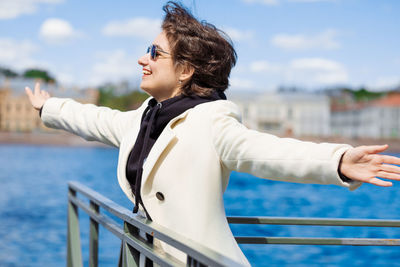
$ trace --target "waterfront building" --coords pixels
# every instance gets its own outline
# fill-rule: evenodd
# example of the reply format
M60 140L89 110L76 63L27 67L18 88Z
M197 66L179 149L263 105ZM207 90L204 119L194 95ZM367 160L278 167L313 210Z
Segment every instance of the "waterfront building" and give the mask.
M0 78L0 131L11 132L30 132L43 131L50 132L54 131L44 126L36 110L32 108L28 98L25 94L24 88L28 85L32 88L37 80L32 79L12 78L14 79ZM65 88L56 84L48 83L42 83L41 88L50 92L50 94L62 97L68 97L73 98L83 103L97 103L98 91L94 89L87 89L81 90L77 88Z
M323 94L295 91L279 91L261 94L249 94L246 96L243 94L232 94L230 98L233 101L241 108L243 115L243 123L250 128L266 132L280 136L290 136L299 137L314 136L325 137L330 135L330 102L329 97Z
M354 103L350 105L340 107L336 106L332 106L332 133L336 136L342 136L352 138L394 139L400 138L400 92L394 92L388 94L380 99L373 101L362 103Z

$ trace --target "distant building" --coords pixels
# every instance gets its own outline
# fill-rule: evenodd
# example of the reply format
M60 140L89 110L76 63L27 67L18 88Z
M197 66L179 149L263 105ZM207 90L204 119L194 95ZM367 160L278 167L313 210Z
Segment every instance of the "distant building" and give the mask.
M24 87L29 85L32 89L36 80L28 79L12 79L0 78L0 131L17 132L50 131L50 129L45 127L41 121L37 111L31 105L28 98L25 94ZM71 97L83 103L97 103L98 94L97 90L91 89L82 90L74 89L66 89L53 84L42 84L40 89L44 89L50 92L50 94L60 97Z
M342 136L353 138L373 138L377 139L386 138L391 138L396 139L400 138L400 93L396 92L397 93L391 93L380 99L371 102L354 104L340 107L341 106L332 106L332 122L331 126L333 135Z
M248 96L246 97L232 95L231 100L237 103L242 110L243 114L243 123L251 128L281 136L330 136L330 101L328 96L321 94L293 91L283 92L276 92L259 95Z
M328 93L329 95L314 92L312 93L293 91L274 92L265 94L256 93L242 94L228 92L228 98L238 104L242 111L243 123L248 127L280 136L292 136L297 137L318 136L325 137L329 136L353 138L392 139L400 139L400 91L394 91L377 100L372 100L361 102L357 102L350 91L335 90Z
M11 90L4 87L0 89L0 131L25 132L29 132L33 130L42 129L43 131L43 126L37 112L38 111L34 111L31 105L28 101L26 97L13 95Z
M366 111L370 113L365 114L362 118L362 125L367 127L368 123L367 118L372 117L374 120L373 125L376 125L376 127L369 127L370 131L365 131L370 137L387 138L400 138L400 93L391 93L381 99L376 101L372 103L371 107ZM360 129L363 131L363 128Z

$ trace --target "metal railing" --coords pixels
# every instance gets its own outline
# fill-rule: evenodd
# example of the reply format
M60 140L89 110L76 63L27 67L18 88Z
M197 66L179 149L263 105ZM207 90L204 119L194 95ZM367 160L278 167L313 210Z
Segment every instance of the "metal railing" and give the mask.
M188 239L141 216L133 213L129 210L118 205L104 196L77 182L69 182L67 253L67 266L82 266L82 258L78 214L78 207L88 214L90 218L89 255L89 266L98 266L99 223L122 241L118 266L139 266L140 254L146 257L151 261L162 266L240 266L240 264L227 257L200 244ZM333 226L394 227L400 227L400 220L327 219L317 218L242 217L228 217L228 223L233 224L285 225ZM302 245L341 245L364 246L400 246L400 239L364 238L319 238L285 237L236 236L236 241L241 244L279 244ZM173 256L161 251L150 242L140 236L139 231L145 232L153 237L166 243L187 254L187 262L180 261ZM101 212L100 207L123 221L123 227L105 214ZM77 193L89 200L89 205L77 197Z
M228 222L231 224L248 224L271 225L296 225L319 226L352 226L375 227L400 227L400 220L382 220L360 219L309 218L269 217L228 217ZM365 238L321 238L287 237L246 237L243 236L239 237L235 237L236 241L241 244L270 244L305 245L340 245L363 246L400 246L400 239Z
M99 223L122 241L119 261L118 266L139 266L140 255L144 256L154 263L163 266L243 266L233 260L203 245L186 238L174 232L146 219L140 215L134 214L129 210L118 205L112 201L93 190L77 182L69 182L68 207L67 260L67 266L83 266L80 239L78 208L80 208L88 214L90 218L89 249L89 266L98 266ZM187 254L187 262L180 261L172 255L162 251L144 238L139 235L139 231L145 232L157 239L166 243ZM117 217L123 221L123 226L105 214L101 212L101 208ZM77 193L89 200L89 205L79 198Z

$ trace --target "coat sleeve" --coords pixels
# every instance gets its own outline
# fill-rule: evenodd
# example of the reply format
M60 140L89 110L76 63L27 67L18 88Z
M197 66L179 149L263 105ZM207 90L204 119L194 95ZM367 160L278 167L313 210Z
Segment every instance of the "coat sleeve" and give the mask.
M135 120L140 120L145 106L144 104L137 110L122 112L118 110L114 110L107 107L101 107L91 104L82 104L67 98L56 98L52 97L47 100L44 105L42 111L41 118L45 125L50 128L61 129L82 137L89 141L98 141L112 146L119 147L123 136L126 131L135 124Z
M217 153L223 165L230 170L248 173L258 177L276 180L302 183L333 184L348 187L352 191L362 184L355 181L345 182L338 176L338 164L344 152L352 146L343 144L321 143L306 142L290 138L282 138L269 134L247 129L244 125L240 123L240 114L236 105L228 101L218 101L222 103L215 105L215 110L213 111L212 128L214 144Z

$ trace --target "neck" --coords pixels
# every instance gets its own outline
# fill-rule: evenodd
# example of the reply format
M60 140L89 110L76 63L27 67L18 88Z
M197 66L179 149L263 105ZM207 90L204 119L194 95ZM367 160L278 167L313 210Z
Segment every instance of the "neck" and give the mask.
M174 93L168 96L153 96L157 101L158 102L162 102L168 99L170 99L177 96L181 94L181 91L180 90L176 90L175 92L174 90Z

